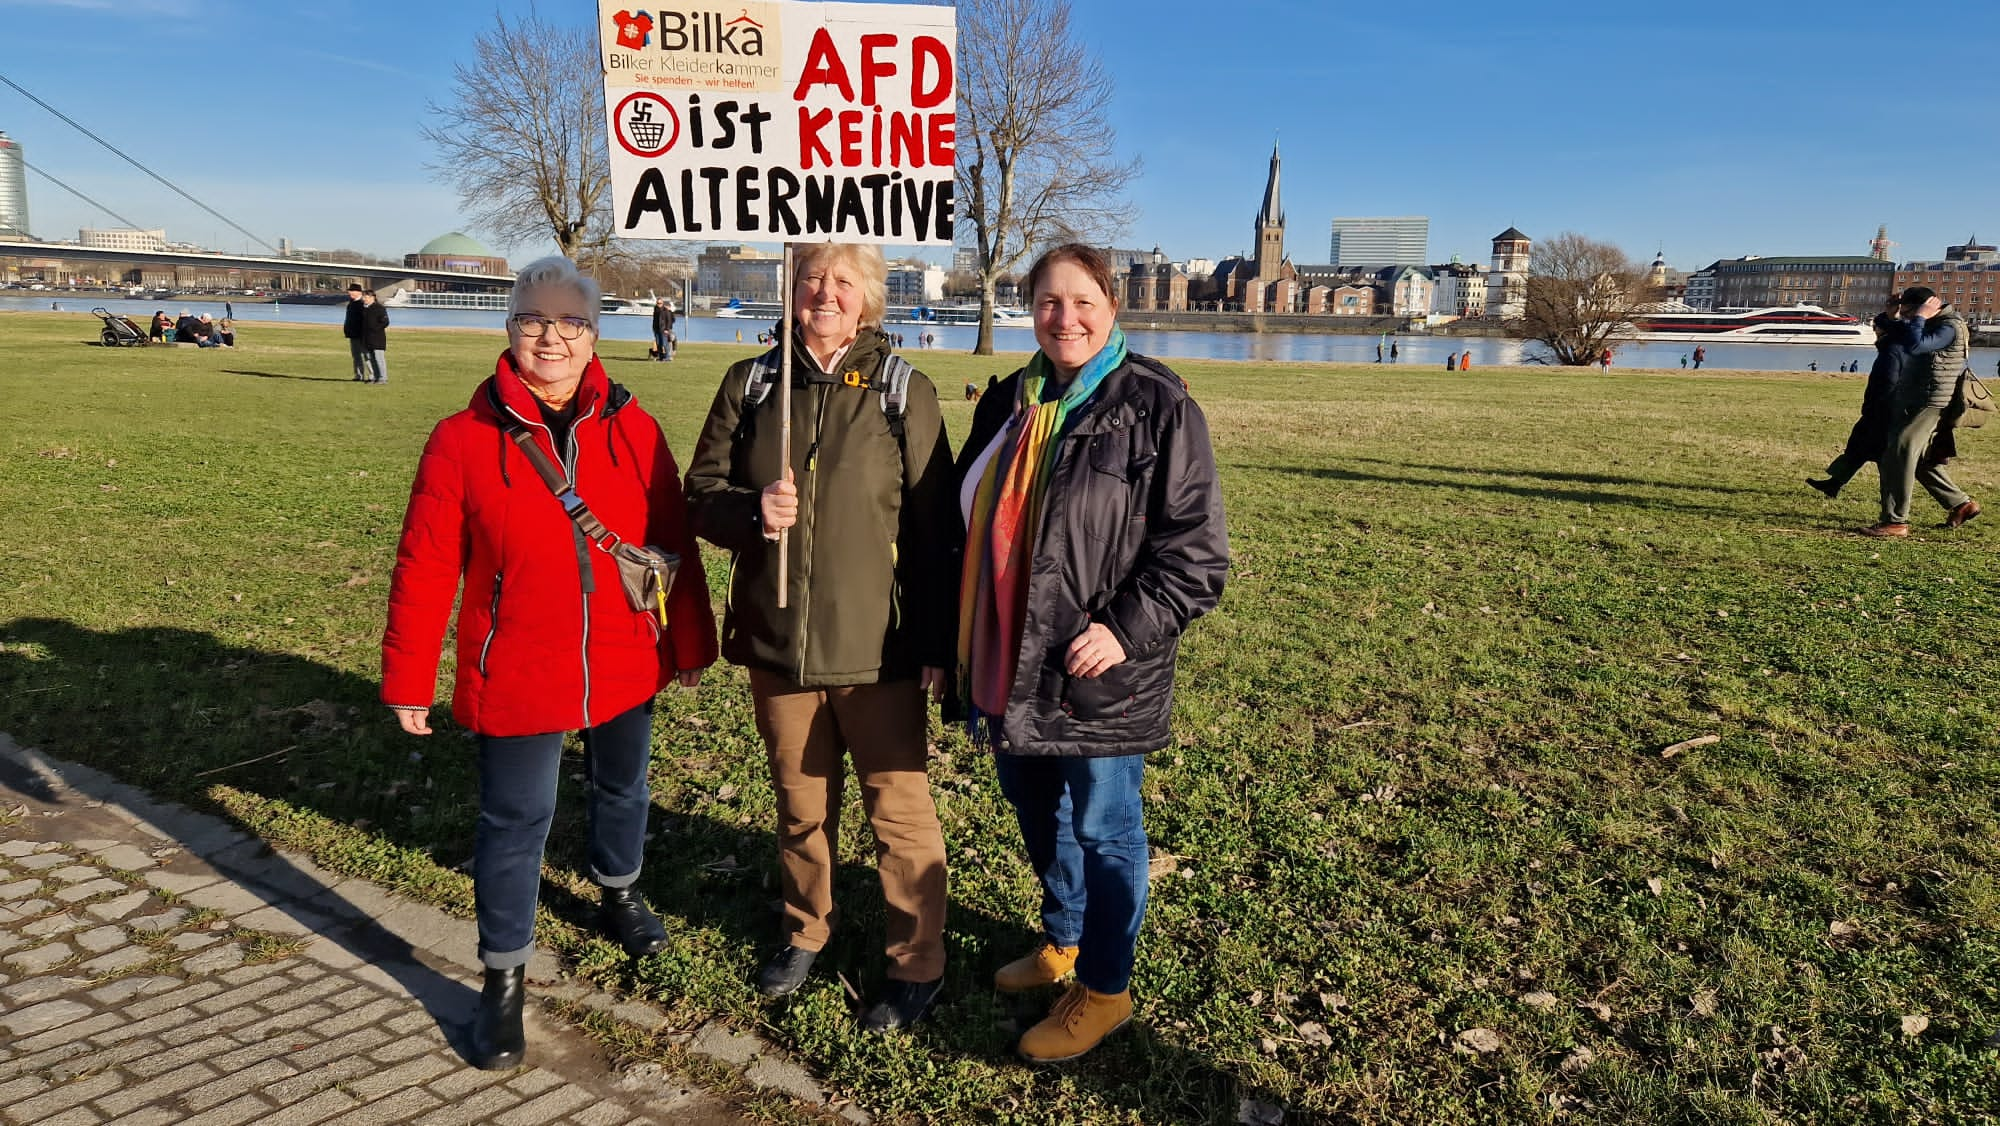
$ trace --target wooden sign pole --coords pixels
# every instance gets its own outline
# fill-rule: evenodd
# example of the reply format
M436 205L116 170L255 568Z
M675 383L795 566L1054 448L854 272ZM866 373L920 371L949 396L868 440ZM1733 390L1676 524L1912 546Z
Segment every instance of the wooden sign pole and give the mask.
M781 322L777 341L781 352L779 393L781 480L791 477L792 383L794 315L793 246L787 241L783 247L781 286L783 293ZM777 585L777 608L788 609L788 587L789 528L780 530L778 538Z

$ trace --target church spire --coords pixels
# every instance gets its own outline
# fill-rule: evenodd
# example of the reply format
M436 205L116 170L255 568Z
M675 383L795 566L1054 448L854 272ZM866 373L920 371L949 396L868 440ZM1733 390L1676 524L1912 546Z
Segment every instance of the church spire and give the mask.
M1275 140L1270 161L1267 183L1258 220L1259 226L1272 226L1281 225L1284 221L1280 200L1280 160L1278 146Z

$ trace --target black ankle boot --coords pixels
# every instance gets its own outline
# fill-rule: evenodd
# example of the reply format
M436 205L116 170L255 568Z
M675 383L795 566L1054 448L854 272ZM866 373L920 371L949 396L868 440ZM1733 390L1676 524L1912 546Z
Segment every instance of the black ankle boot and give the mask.
M667 938L664 926L633 889L629 887L603 888L599 912L600 927L606 935L619 943L627 955L634 958L658 952L666 946Z
M524 966L507 969L486 969L478 1011L473 1024L471 1062L474 1067L484 1070L507 1070L521 1065L525 1050L522 1017L524 998Z

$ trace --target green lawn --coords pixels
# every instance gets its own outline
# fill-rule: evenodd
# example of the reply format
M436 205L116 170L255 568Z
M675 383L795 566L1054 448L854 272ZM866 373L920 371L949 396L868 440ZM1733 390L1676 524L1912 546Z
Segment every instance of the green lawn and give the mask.
M945 1122L1235 1122L1244 1097L1288 1108L1294 1121L1990 1122L2000 1104L2000 1062L1980 1045L2000 1024L2000 738L1988 679L2000 642L1993 526L1943 533L1926 497L1911 541L1879 544L1848 533L1873 519L1873 471L1831 504L1802 486L1846 434L1860 377L1478 370L1189 363L1181 366L1213 422L1235 553L1229 593L1183 648L1175 746L1153 758L1147 786L1158 876L1134 985L1140 1019L1079 1065L1032 1072L1009 1056L1016 1027L1040 1015L989 991L990 971L1032 941L1034 889L988 761L953 731L939 734L933 777L955 866L946 1003L916 1036L860 1037L842 983L829 972L789 1003L760 1003L748 981L775 933L771 796L740 670L719 669L698 693L668 692L659 711L653 849L642 887L667 915L674 948L631 967L589 932L579 809L567 803L551 849L545 934L578 972L664 1005L683 1028L711 1015L762 1026L869 1109ZM46 314L0 314L8 342L1 374L0 730L162 794L224 811L257 833L468 914L473 782L464 733L406 739L373 701L379 629L407 483L426 432L490 371L499 336L408 330L393 340L389 387L355 386L333 329L253 326L237 351L95 348L96 322ZM683 460L733 346L686 345L673 365L643 363L643 343L611 344L606 366L660 418ZM845 928L823 962L865 993L880 984L880 913L858 804L846 815ZM955 389L1019 362L921 352L961 439L971 416ZM1972 436L1959 482L1993 499L1995 437ZM666 1044L623 1038L620 1050L672 1058Z

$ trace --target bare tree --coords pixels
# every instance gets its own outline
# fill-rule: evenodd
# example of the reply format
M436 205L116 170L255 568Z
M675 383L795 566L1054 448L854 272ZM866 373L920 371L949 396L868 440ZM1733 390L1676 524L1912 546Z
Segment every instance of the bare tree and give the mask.
M454 188L476 222L503 243L518 245L550 237L567 257L604 253L609 244L609 173L597 38L594 28L553 25L533 12L513 22L497 14L493 27L474 38L476 62L454 66L454 93L448 105L429 104L434 123L423 127L423 135L438 148L437 158L427 166L437 180Z
M1122 192L1139 171L1139 162L1117 160L1106 112L1113 88L1099 60L1074 37L1069 0L960 0L957 6L959 58L958 137L959 221L971 230L977 252L981 309L975 354L991 355L996 282L1021 267L1028 253L1059 242L1106 240L1123 229L1133 213Z
M1633 336L1632 317L1661 299L1647 269L1631 260L1619 247L1566 231L1533 247L1526 282L1524 315L1513 327L1518 336L1540 345L1545 354L1533 357L1539 361L1578 367L1596 362L1606 348Z

